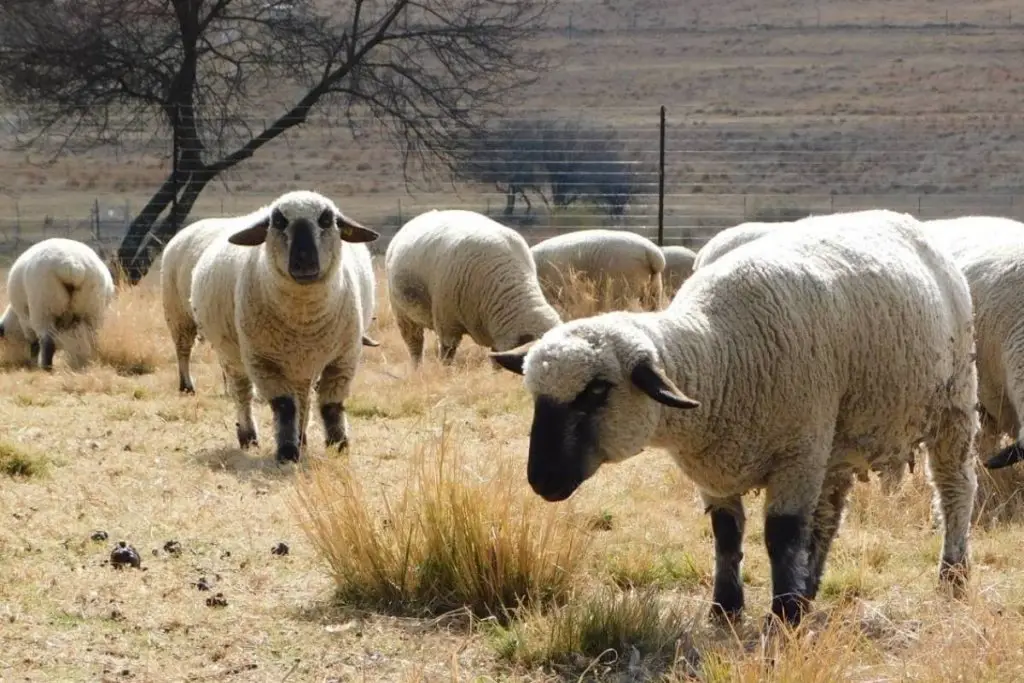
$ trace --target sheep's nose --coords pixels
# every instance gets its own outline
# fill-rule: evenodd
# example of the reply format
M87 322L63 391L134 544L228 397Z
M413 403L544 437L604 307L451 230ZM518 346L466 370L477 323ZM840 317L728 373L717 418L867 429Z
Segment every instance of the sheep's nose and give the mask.
M289 274L298 282L306 282L317 279L320 274L320 264L315 235L316 227L312 222L305 219L299 219L292 224L292 238L289 250Z

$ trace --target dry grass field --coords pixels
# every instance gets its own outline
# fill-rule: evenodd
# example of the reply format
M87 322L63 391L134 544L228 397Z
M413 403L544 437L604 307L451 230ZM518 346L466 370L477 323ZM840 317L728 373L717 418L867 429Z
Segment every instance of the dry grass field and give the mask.
M389 313L383 279L374 334L382 346L366 349L349 405L352 443L346 454L325 454L318 425L311 426L309 456L298 466L277 467L272 454L269 408L258 407L263 447L247 454L235 448L232 410L211 350L201 343L194 357L198 396L179 396L172 347L163 322L154 272L137 288L121 291L102 336L100 361L83 373L67 371L60 356L53 375L6 366L0 375L0 681L688 681L1014 681L1024 677L1024 509L1013 471L987 501L973 533L973 577L966 600L952 600L936 586L940 536L930 527L928 486L921 466L888 498L875 481L858 485L829 563L817 609L798 631L766 643L758 635L771 588L757 497L750 498L745 570L749 613L735 633L712 626L706 618L713 561L711 532L694 490L663 452L646 452L624 464L606 467L567 502L547 505L528 489L525 465L531 406L519 377L491 369L483 351L466 339L453 368L442 368L433 355L414 373ZM111 566L111 551L120 540L138 550L140 568Z

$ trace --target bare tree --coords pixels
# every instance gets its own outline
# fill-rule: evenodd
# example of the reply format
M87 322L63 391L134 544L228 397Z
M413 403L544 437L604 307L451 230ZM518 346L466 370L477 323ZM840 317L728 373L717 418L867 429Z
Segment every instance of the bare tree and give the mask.
M621 215L633 196L638 192L635 162L612 128L601 128L572 120L531 119L500 120L496 125L474 132L471 138L460 143L467 152L456 173L460 179L493 184L508 195L504 214L510 215L514 212L516 197L521 196L527 204L527 212L531 207L526 191L533 191L549 204L544 188L549 189L552 205L565 208L578 200L589 201L603 208L610 215Z
M131 224L118 251L118 261L132 283L139 282L166 241L182 226L197 198L210 181L246 159L287 130L305 123L315 108L351 126L369 119L381 127L403 154L407 182L410 163L453 166L459 147L452 142L507 106L507 97L536 78L546 65L543 54L531 48L531 40L543 27L550 0L113 0L0 0L0 89L33 126L25 145L35 145L58 134L75 149L114 142L131 131L147 130L173 139L176 153L170 174ZM252 130L246 122L269 111L271 122L261 129Z

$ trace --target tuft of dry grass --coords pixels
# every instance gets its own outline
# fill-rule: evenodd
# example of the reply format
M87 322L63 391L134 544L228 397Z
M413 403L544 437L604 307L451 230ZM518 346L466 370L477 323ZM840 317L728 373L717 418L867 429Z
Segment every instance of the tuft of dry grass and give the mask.
M175 357L168 341L169 337L163 321L158 281L155 277L150 277L137 286L118 286L116 297L99 332L97 350L99 360L123 376L151 374Z
M596 278L570 267L562 279L556 282L546 281L542 284L547 299L565 321L591 316L610 311L640 311L661 309L665 303L664 297L658 298L655 286L649 283L639 286L625 279L602 276Z
M365 493L350 468L341 462L319 461L297 480L297 511L307 537L329 567L341 602L375 607L406 614L437 614L465 607L478 616L504 617L521 606L557 604L566 598L586 556L587 537L561 507L545 506L537 497L523 490L522 482L508 471L507 461L499 460L492 473L469 470L451 428L445 423L439 436L415 448L405 489L394 502L385 497L378 506Z
M551 666L566 674L588 672L600 664L618 669L629 669L634 676L641 670L665 668L666 664L692 652L691 634L699 617L685 613L674 605L664 606L659 591L653 590L619 592L612 590L604 590L588 595L576 595L570 603L548 614L532 613L507 627L495 626L492 633L492 642L501 658L523 667Z
M27 448L9 441L0 441L0 473L13 478L29 478L43 476L49 470L49 461L43 456Z

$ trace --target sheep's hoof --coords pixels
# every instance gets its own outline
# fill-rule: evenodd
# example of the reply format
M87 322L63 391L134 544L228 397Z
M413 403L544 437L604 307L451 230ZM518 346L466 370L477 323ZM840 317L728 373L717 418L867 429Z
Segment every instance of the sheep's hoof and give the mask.
M348 449L349 443L347 437L339 440L327 440L326 443L327 448L333 448L340 452L344 452Z
M939 577L941 585L951 591L953 597L959 599L965 597L968 582L969 570L966 563L961 562L957 563L953 563L943 559L940 566Z
M278 463L299 462L300 454L299 446L295 444L282 444L277 451L276 459Z
M242 427L236 423L236 432L240 448L245 450L251 446L258 446L258 438L254 429Z
M179 385L179 392L183 394L192 395L196 393L195 389L192 383L184 380L180 380Z
M709 619L713 624L725 626L739 623L742 619L743 615L743 606L727 609L718 603L713 603L709 612Z

